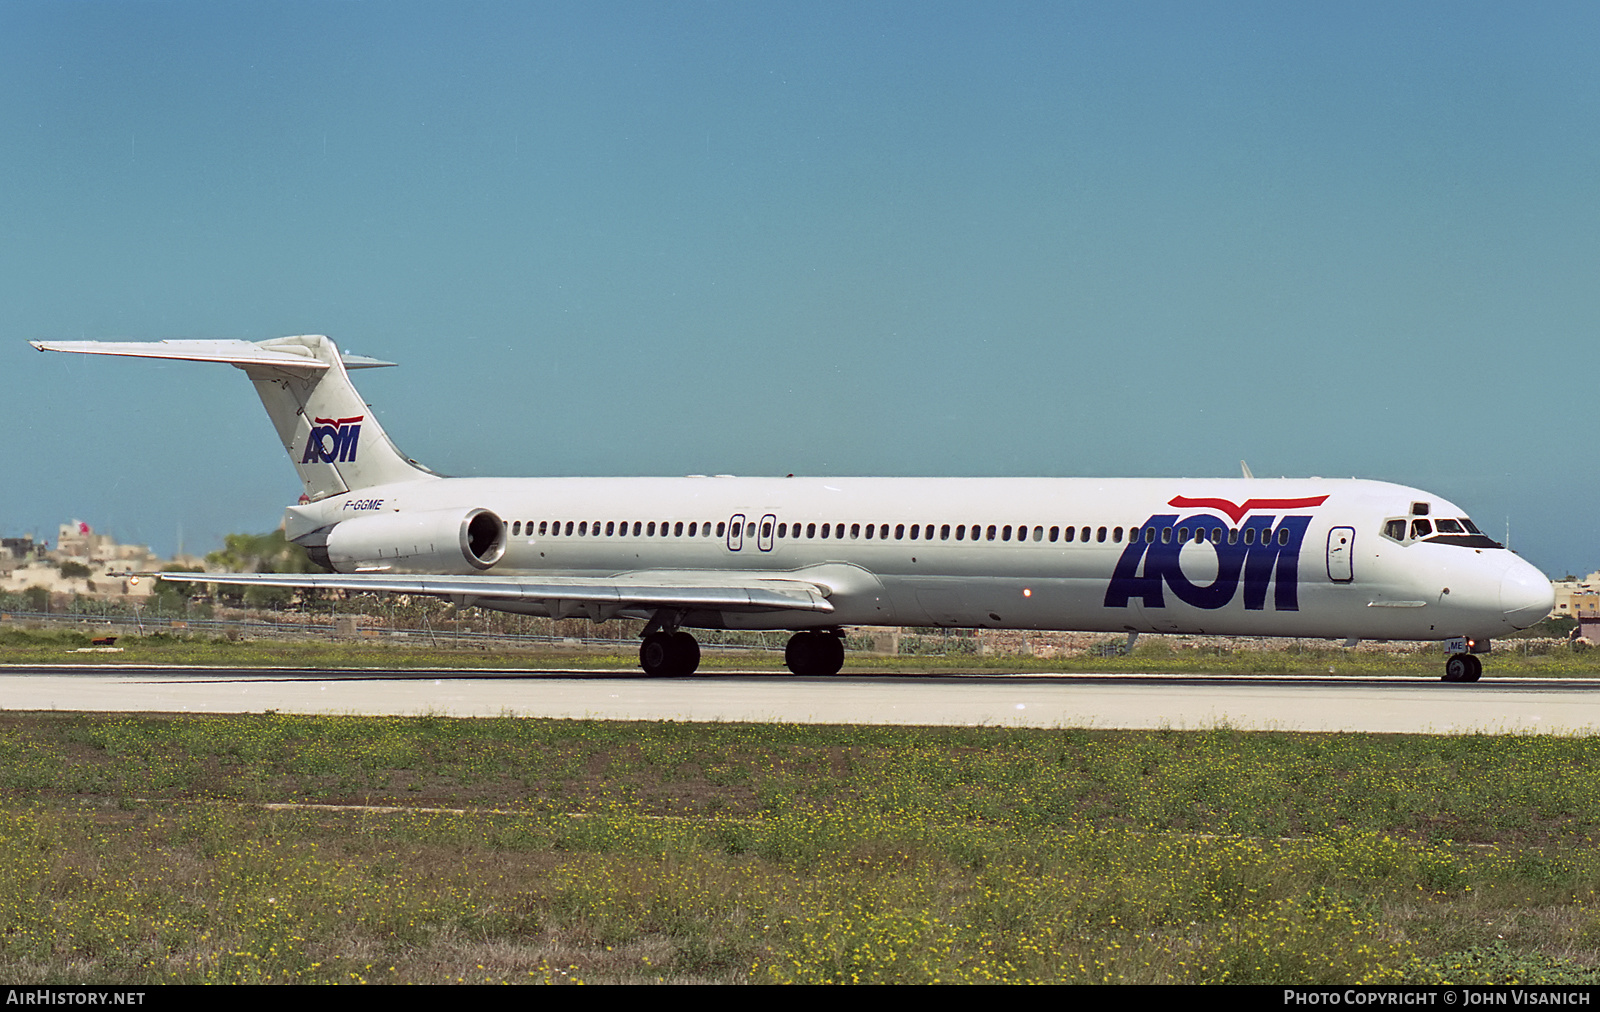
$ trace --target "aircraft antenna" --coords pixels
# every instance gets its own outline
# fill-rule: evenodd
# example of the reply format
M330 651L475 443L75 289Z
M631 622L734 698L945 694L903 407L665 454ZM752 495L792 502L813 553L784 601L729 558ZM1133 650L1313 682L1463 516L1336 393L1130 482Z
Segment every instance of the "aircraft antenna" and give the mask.
M1245 460L1240 459L1240 464L1242 477L1246 479L1253 479L1253 474Z

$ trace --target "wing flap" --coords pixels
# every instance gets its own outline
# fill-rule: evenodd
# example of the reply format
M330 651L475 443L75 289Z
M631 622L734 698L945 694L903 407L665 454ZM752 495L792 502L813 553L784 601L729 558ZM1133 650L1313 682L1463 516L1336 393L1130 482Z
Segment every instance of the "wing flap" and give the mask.
M448 597L465 597L593 604L609 608L666 608L752 612L794 610L831 614L833 607L820 587L805 581L778 578L729 581L726 577L719 583L673 585L632 579L470 576L365 573L347 574L226 574L165 572L145 574L170 582L403 593Z

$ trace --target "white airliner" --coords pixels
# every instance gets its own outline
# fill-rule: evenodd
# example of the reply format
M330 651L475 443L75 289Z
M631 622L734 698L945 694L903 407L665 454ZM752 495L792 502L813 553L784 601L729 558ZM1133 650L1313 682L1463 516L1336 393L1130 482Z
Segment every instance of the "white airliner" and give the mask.
M229 363L250 376L305 487L300 504L286 508L286 533L331 573L310 575L212 574L209 583L425 594L500 611L541 616L644 619L641 665L650 675L687 675L699 665L699 645L684 628L792 630L785 663L797 675L829 675L841 669L844 625L961 627L1455 641L1443 680L1477 681L1492 637L1533 625L1553 608L1553 588L1544 574L1483 534L1456 505L1411 487L1357 479L749 478L443 478L399 453L355 390L346 370L392 364L340 353L326 336L294 336L264 341L32 342L40 350Z

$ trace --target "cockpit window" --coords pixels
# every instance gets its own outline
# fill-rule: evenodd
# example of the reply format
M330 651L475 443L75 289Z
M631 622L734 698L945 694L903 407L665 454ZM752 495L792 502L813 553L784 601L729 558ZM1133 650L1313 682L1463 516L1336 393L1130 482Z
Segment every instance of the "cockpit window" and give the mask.
M1467 518L1438 518L1437 523L1437 533L1429 539L1430 543L1441 543L1478 549L1499 549L1505 547L1485 535Z
M1431 520L1414 517L1408 521L1404 518L1389 518L1384 521L1382 535L1405 546L1422 541L1432 544L1443 544L1476 549L1501 549L1505 547L1486 536L1466 517L1454 518L1442 517Z

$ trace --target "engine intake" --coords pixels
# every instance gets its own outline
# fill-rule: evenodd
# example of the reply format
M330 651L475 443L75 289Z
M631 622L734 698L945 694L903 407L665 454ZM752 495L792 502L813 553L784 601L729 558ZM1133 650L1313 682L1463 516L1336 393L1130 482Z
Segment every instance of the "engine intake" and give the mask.
M379 571L421 571L448 574L487 570L500 561L506 551L506 524L488 509L475 508L393 513L348 520L309 533L296 540L317 564L338 572Z

